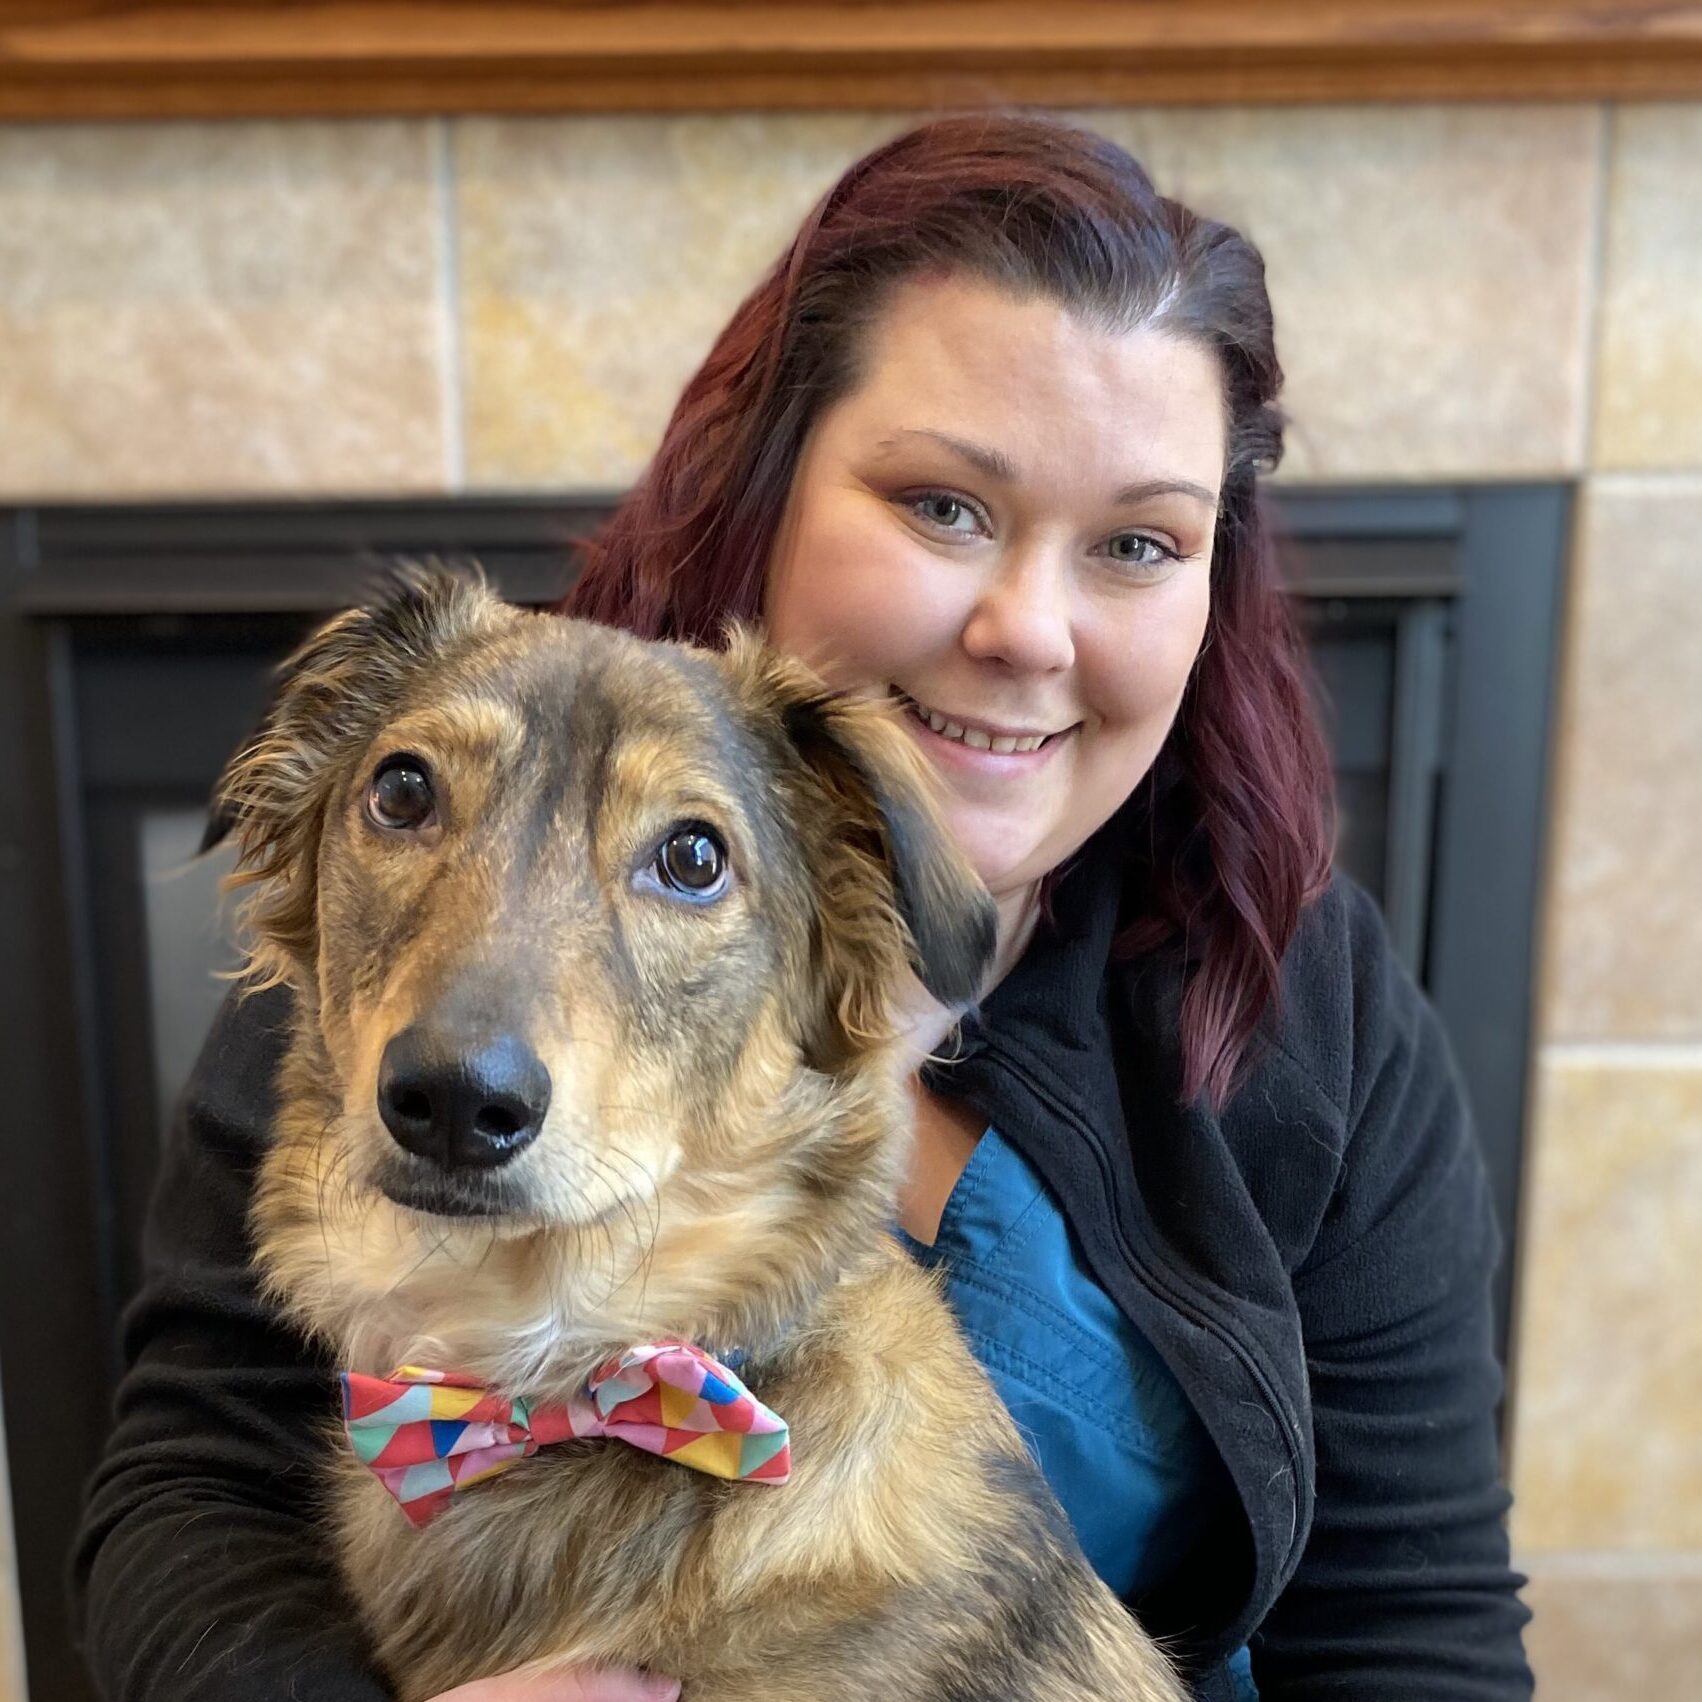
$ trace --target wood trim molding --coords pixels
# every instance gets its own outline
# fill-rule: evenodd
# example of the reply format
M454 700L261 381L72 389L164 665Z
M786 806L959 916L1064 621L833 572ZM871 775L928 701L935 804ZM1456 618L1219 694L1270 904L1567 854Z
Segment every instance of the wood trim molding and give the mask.
M0 120L456 113L848 108L909 110L1003 102L1055 105L1557 99L1702 98L1702 3L1534 0L948 0L455 0L0 0Z

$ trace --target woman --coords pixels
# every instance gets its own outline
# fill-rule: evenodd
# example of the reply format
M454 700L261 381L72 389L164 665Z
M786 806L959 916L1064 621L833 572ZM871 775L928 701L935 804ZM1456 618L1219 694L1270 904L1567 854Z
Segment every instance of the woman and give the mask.
M651 469L591 550L569 610L654 635L712 641L728 615L748 616L846 688L893 695L942 781L947 819L999 902L1001 950L986 994L949 1043L946 1012L910 1012L919 1133L899 1219L914 1256L945 1263L952 1303L1102 1574L1174 1648L1201 1697L1506 1699L1530 1694L1496 1472L1488 1287L1496 1234L1447 1048L1361 894L1328 879L1328 777L1255 491L1281 452L1280 379L1260 256L1236 233L1158 197L1132 159L1095 137L1039 118L963 117L923 127L853 165L735 317L684 394ZM253 1297L240 1233L279 1046L277 994L226 1007L189 1089L154 1212L149 1282L131 1317L118 1427L92 1491L77 1565L91 1661L114 1698L380 1698L310 1519L330 1374ZM639 1675L576 1675L547 1686L498 1677L456 1692L458 1702L645 1695Z

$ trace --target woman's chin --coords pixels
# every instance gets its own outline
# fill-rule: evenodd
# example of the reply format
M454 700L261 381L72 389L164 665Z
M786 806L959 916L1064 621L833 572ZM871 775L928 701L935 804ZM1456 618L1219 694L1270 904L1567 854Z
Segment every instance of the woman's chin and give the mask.
M1002 927L1009 925L1010 913L1034 887L1049 865L1031 833L1023 834L1008 822L988 821L979 811L966 818L946 811L947 826L999 906Z

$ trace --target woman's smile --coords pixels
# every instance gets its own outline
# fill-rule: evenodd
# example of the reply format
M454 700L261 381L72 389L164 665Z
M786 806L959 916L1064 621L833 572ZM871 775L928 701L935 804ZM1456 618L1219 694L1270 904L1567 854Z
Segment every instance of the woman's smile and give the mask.
M1032 752L1074 725L1070 722L1051 730L1008 725L953 711L940 709L894 687L895 693L911 713L933 731L949 741L962 743L972 748L1003 754Z
M1050 728L1027 723L1014 724L936 708L895 686L891 691L906 711L906 721L927 752L951 751L952 759L972 764L971 772L1015 776L1034 772L1059 743L1074 733L1079 722L1063 721Z

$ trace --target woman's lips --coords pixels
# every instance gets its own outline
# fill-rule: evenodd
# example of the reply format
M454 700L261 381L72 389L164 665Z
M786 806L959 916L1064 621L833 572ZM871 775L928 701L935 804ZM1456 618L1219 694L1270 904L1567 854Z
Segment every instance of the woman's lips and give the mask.
M888 695L934 730L949 738L961 738L976 748L1002 748L1002 754L1009 754L1016 745L1029 750L1072 727L1016 727L948 713L916 699L897 686L889 686Z
M974 774L1008 777L1031 774L1049 763L1078 729L1074 726L1049 736L1034 750L1001 752L976 747L934 730L920 713L914 701L906 697L903 701L906 723L933 759L943 765Z

